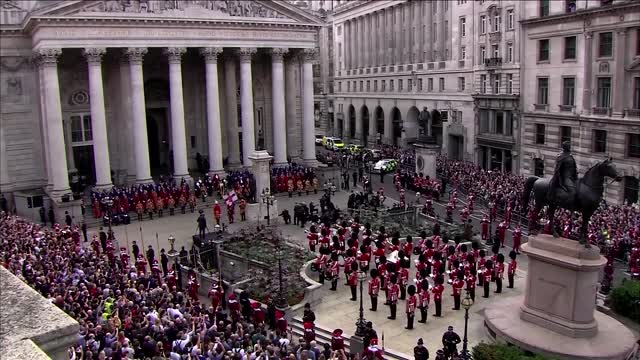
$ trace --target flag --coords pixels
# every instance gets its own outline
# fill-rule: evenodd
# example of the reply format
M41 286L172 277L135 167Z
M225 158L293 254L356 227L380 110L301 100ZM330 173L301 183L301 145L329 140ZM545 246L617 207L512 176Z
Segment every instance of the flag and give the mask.
M232 206L236 201L237 203L238 199L236 192L233 190L227 194L224 198L225 203L229 206Z

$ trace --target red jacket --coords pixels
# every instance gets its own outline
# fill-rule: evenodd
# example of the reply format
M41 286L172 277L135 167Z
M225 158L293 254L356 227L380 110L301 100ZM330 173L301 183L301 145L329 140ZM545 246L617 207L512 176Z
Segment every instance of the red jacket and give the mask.
M415 295L412 295L408 297L406 301L406 313L411 314L415 313L415 311L417 304L417 299Z
M441 301L442 299L442 294L444 290L444 286L439 284L438 284L431 289L432 292L434 297L434 301Z
M379 292L380 288L380 282L379 278L374 278L369 281L369 285L368 294L371 296L377 296Z

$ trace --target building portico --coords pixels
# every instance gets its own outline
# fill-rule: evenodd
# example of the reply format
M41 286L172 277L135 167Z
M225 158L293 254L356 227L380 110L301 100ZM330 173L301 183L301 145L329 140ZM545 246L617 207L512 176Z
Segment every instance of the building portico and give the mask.
M225 167L249 167L254 150L265 149L275 156L275 163L285 163L289 155L311 165L315 164L313 104L313 77L310 64L317 52L315 38L320 21L302 10L280 1L255 1L248 10L214 8L211 2L191 1L175 1L175 8L129 11L115 5L129 2L108 1L98 2L64 1L33 11L10 33L3 28L3 33L32 46L21 53L36 60L33 67L26 67L20 71L36 71L34 88L39 96L32 105L39 109L32 116L42 118L41 137L42 165L33 157L33 166L42 166L42 183L55 200L70 192L68 171L74 166L100 188L126 182L147 183L154 175L165 174L190 181L189 169L195 169L196 153L208 158L210 173L221 173ZM10 163L5 188L19 189L20 176L13 176ZM302 129L292 127L294 116L302 117ZM300 109L292 112L284 110L291 107Z

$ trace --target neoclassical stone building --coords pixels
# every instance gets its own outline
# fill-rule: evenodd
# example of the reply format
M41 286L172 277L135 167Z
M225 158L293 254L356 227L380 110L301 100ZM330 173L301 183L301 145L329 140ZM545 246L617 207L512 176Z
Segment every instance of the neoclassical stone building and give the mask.
M69 192L69 172L90 177L100 188L116 183L149 182L154 174L165 173L187 178L197 153L208 157L211 171L218 172L227 167L249 166L254 149L267 149L280 164L290 157L314 165L314 103L312 66L316 53L318 29L323 25L321 19L285 1L120 0L104 1L14 1L2 1L0 33L1 146L0 192L45 188L48 195L56 201Z

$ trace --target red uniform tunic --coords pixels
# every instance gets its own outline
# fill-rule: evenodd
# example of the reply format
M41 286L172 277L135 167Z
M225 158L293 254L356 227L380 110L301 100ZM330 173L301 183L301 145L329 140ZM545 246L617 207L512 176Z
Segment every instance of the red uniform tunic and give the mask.
M510 275L514 275L516 271L517 267L517 261L515 260L513 260L509 263L508 268L508 274Z
M415 295L412 295L408 297L406 301L406 313L409 314L413 315L417 306L417 299Z
M465 279L467 287L467 290L470 290L475 289L476 285L476 277L477 276L469 274Z
M489 237L489 221L485 218L483 218L481 222L481 234L482 240L487 240Z
M357 272L352 271L349 275L348 279L347 281L349 286L357 286Z
M455 281L454 279L452 286L453 296L460 296L461 292L464 287L465 283L465 281L461 279L456 279Z
M432 287L431 291L433 294L434 301L441 301L442 299L442 294L444 291L444 286L440 284L438 284L433 287Z
M420 307L424 309L428 308L428 307L430 303L430 294L429 290L421 290L419 293L419 307Z
M371 296L378 296L380 288L380 279L378 278L374 278L369 281L369 283L368 294Z
M519 252L521 243L522 233L520 229L518 228L517 227L513 233L513 247L514 251Z
M398 285L399 284L390 284L388 288L388 297L389 295L388 301L393 304L397 303L400 289Z

